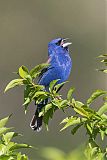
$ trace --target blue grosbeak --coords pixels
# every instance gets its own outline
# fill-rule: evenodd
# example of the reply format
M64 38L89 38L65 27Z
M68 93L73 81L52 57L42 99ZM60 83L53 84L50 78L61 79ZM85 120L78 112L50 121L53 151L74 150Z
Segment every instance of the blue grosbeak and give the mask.
M38 82L38 84L43 85L44 85L46 90L48 91L50 82L53 80L59 79L60 80L56 83L59 84L67 80L70 74L72 66L72 61L69 55L69 51L68 47L71 43L70 42L66 42L67 39L62 38L58 38L53 40L48 44L48 58L49 56L47 63L48 63L51 65L47 68L42 70L44 71L40 72L42 73ZM30 125L32 129L37 131L38 133L42 128L42 121L43 117L40 117L38 116L41 109L43 107L47 104L48 100L46 100L41 103L37 105L37 108L35 114L32 119Z

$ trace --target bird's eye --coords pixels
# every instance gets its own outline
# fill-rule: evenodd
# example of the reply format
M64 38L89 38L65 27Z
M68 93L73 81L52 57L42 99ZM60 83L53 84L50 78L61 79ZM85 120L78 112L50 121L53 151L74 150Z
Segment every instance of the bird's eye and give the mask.
M55 44L58 46L62 45L61 44L62 39Z

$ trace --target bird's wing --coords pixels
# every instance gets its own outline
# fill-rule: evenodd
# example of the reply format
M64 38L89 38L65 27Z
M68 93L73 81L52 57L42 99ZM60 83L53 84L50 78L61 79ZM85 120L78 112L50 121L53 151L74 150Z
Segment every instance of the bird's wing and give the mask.
M38 80L38 84L39 82L45 73L50 69L51 69L51 66L47 66L49 67L46 67L42 69L40 74L39 75ZM49 57L46 63L48 63L49 64L51 59Z

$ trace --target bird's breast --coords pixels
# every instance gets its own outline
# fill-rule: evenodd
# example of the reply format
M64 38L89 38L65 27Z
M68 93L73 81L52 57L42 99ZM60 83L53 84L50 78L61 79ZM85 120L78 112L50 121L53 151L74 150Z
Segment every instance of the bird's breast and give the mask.
M68 53L67 55L65 54L61 55L56 55L51 62L51 64L55 69L56 67L56 72L58 72L60 77L62 78L62 82L63 81L67 80L70 74L71 69L72 65L72 62L70 57Z

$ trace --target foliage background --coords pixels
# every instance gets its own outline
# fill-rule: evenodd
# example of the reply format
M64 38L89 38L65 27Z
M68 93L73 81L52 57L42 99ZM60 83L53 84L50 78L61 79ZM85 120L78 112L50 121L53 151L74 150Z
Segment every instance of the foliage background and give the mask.
M80 100L83 101L88 98L93 90L98 89L103 89L107 88L106 83L107 79L103 73L98 73L94 70L99 67L99 62L97 63L96 57L101 54L106 53L106 10L107 0L95 0L91 1L85 0L78 1L80 0L65 0L55 1L49 0L45 1L41 0L8 0L1 0L0 3L0 59L0 71L1 75L0 82L1 89L0 98L0 105L1 103L0 112L0 116L3 117L8 115L13 112L14 114L10 121L11 126L15 126L16 130L21 132L24 134L23 141L25 141L32 145L41 146L51 146L60 148L67 152L76 147L81 143L83 143L85 136L84 131L78 132L74 137L70 135L70 129L67 133L66 131L59 133L59 126L57 125L64 117L62 113L57 112L53 120L50 125L50 131L46 132L44 129L41 133L37 134L32 131L29 126L30 121L34 110L34 104L31 105L27 116L25 116L21 105L23 102L22 95L23 97L22 89L17 89L7 92L4 96L3 91L6 85L13 77L15 76L11 73L17 70L17 68L23 64L30 68L34 67L34 66L47 60L47 43L52 39L58 37L70 37L73 44L70 49L73 61L73 67L71 75L69 79L69 83L65 85L61 92L65 96L66 91L71 85L76 87L75 97ZM32 159L36 159L35 154L39 151L30 151L29 155L33 154L32 155ZM105 144L107 143L105 140Z

